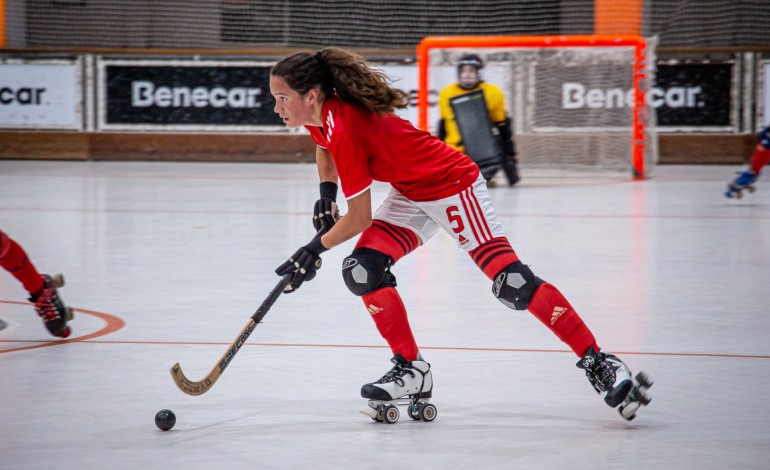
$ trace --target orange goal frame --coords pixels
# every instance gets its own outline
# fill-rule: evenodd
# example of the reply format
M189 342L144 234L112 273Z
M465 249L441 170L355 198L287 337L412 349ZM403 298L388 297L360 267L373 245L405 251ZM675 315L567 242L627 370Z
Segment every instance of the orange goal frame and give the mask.
M643 37L636 35L563 35L561 36L466 36L426 37L417 45L418 79L417 101L418 109L418 126L424 130L428 130L428 98L429 82L428 67L430 50L437 48L522 48L535 47L539 48L578 47L634 47L633 82L634 94L633 113L632 158L633 178L637 180L645 178L644 158L645 148L645 95L644 88L647 80L646 41Z

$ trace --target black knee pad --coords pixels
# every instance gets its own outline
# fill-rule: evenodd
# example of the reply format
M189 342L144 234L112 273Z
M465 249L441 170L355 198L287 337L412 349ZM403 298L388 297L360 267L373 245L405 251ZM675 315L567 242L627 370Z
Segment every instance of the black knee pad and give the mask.
M518 310L526 310L536 289L545 282L536 276L528 267L519 260L503 269L494 279L492 290L495 296L502 303L510 308Z
M375 250L367 248L356 248L343 262L342 270L344 282L351 292L358 296L361 296L373 292L384 287L396 287L396 282L395 276L390 272L390 268L393 264L393 260L390 256Z

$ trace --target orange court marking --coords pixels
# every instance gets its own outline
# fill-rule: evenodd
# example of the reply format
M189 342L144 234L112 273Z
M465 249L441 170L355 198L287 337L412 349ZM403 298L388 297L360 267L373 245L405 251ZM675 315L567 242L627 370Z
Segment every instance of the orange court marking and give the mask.
M115 332L121 329L125 326L125 322L121 318L105 313L89 310L77 308L73 308L74 311L94 316L103 320L106 324L103 328L93 333L73 338L62 340L44 341L33 345L8 349L0 349L0 354L25 350L47 347L76 342L80 342L95 338L101 337ZM20 302L0 300L0 303L30 306L28 302ZM4 342L15 343L28 341L0 340L0 343Z
M186 345L195 345L199 346L208 345L225 346L231 343L202 341L153 341L131 340L103 340L89 341L109 334L119 330L125 326L125 322L118 317L108 314L84 309L74 308L75 311L95 316L105 321L106 326L94 333L71 339L55 341L40 341L33 345L10 349L0 349L0 353L5 353L58 345L74 342L84 342L102 344ZM757 359L770 359L770 355L715 353L659 352L613 351L617 354L628 355L708 358ZM507 348L499 347L472 347L450 346L424 346L419 349L430 350L459 351L492 352L536 353L565 353L574 354L571 350L563 349ZM252 347L289 347L312 348L388 349L386 345L300 343L263 343L253 342L242 345ZM23 305L30 305L29 303L0 300L0 303ZM33 341L13 340L0 340L0 343L20 343Z
M770 355L695 352L691 353L685 352L666 352L614 351L612 352L619 355L628 355L670 357L717 358L742 359L770 359ZM499 347L473 347L451 346L422 346L421 350L461 351L478 352L542 353L574 354L572 350L564 349L509 348ZM243 347L274 347L305 348L338 348L361 349L389 349L387 345L344 344L324 343L266 343L252 342L243 344ZM203 346L226 346L231 343L208 341L153 341L131 340L95 340L87 342L95 344L172 345Z

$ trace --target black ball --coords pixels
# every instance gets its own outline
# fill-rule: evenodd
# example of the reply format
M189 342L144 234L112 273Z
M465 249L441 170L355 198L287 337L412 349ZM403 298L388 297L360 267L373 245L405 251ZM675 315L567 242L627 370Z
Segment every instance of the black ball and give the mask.
M176 417L174 413L170 410L166 409L162 409L156 414L155 419L155 423L158 428L164 431L167 431L173 428L176 422Z

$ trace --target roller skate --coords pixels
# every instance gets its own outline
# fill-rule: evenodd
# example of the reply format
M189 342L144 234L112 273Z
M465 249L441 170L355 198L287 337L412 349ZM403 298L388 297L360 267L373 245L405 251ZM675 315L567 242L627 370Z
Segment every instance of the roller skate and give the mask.
M63 287L65 282L64 278L60 273L52 277L43 273L44 286L41 292L29 298L29 301L33 303L37 313L43 320L46 327L51 334L58 337L65 338L69 337L71 333L71 329L67 324L73 317L73 309L65 306L58 293L57 288Z
M749 193L753 193L756 189L754 185L758 178L759 174L754 172L750 169L742 172L737 172L738 175L733 182L729 183L727 190L724 194L727 198L732 198L741 199L743 190L748 190Z
M429 402L432 395L432 374L428 363L418 359L410 362L404 359L400 354L396 354L391 360L394 364L393 368L377 381L363 386L361 392L362 397L368 399L368 409L361 412L376 421L392 424L397 422L401 416L397 405L405 405L409 416L414 420L433 421L437 415L437 408Z
M635 376L636 381L631 379L631 373L627 366L616 356L602 352L596 352L593 348L589 348L582 358L576 364L578 368L584 369L591 384L598 393L604 396L604 400L607 405L613 408L620 406L618 410L621 416L628 421L632 420L640 406L647 406L652 400L645 391L652 386L652 380L642 371Z
M645 372L641 371L635 375L635 383L629 394L621 405L619 406L618 411L623 418L630 421L636 417L636 413L641 406L646 406L652 401L647 391L654 383L651 379Z

